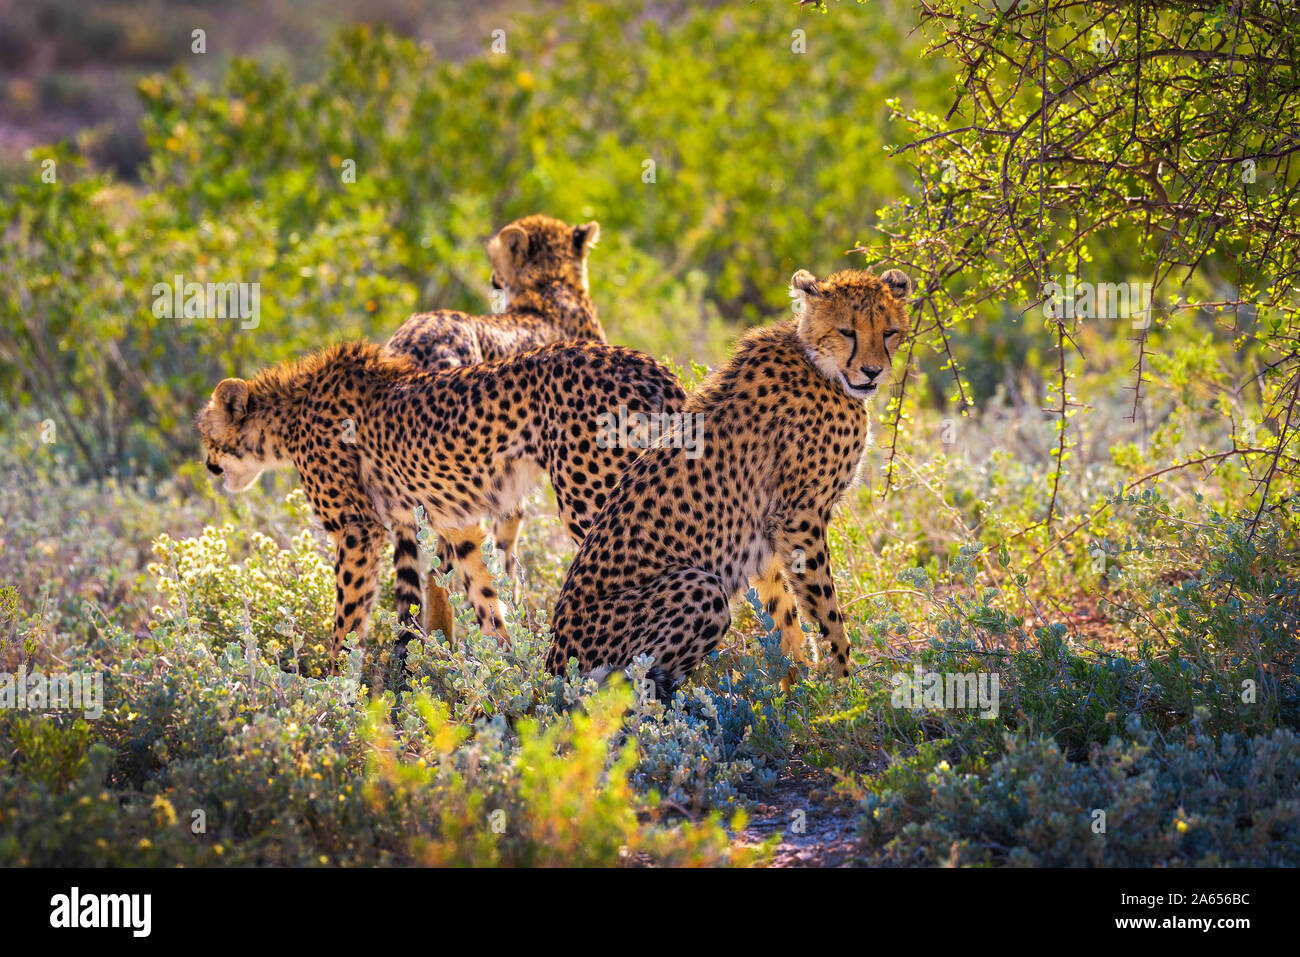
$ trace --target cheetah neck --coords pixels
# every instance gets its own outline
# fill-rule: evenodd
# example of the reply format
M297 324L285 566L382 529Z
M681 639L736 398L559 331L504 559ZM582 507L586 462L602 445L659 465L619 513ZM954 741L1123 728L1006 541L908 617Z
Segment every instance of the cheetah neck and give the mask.
M812 345L804 344L803 349L805 357L823 378L844 398L864 408L870 404L870 397L865 397L854 394L843 372L833 360L818 351Z
M594 305L585 289L562 280L555 280L537 289L530 289L511 296L509 306L510 313L535 314L556 328L566 338L605 339L604 331L598 319Z
M252 404L255 411L250 412L248 426L258 436L254 445L260 452L259 458L264 469L280 469L295 464L295 453L299 444L297 424L300 420L295 403L291 407L284 397L254 393Z
M348 416L348 408L359 409L385 386L424 376L407 358L383 356L378 346L364 342L352 342L335 346L296 362L265 371L251 382L250 423L260 430L269 455L282 466L295 462L321 434L323 415L339 413L330 428L338 429L338 441L347 442L357 427L356 419Z
M260 471L277 470L295 465L294 451L296 444L295 436L285 428L285 421L278 408L268 404L265 397L254 392L250 395L249 412L240 429L238 445L241 459L246 463L255 464Z
M838 392L855 401L862 401L849 391L847 380L834 360L819 350L813 337L806 307L793 322L786 326L785 331L797 344L798 349L818 373Z

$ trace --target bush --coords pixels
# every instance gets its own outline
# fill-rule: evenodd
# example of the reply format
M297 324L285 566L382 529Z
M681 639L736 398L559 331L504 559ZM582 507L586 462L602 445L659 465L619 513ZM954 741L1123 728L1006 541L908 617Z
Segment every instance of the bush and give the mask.
M612 340L682 359L716 359L730 334L722 318L764 319L781 309L793 263L833 261L902 185L879 160L889 127L882 96L910 81L898 50L916 46L898 18L873 16L864 24L825 18L813 57L790 51L798 11L767 5L739 6L726 13L734 28L718 32L715 10L693 10L660 26L638 7L572 4L512 29L509 53L451 62L394 33L356 26L338 34L319 82L294 82L286 72L237 58L215 89L194 82L181 70L140 82L149 159L142 188L131 189L90 171L68 147L36 150L28 180L0 187L1 270L13 280L0 291L6 345L0 342L0 385L22 405L58 422L59 440L83 475L161 473L194 450L189 419L215 382L350 336L387 337L417 307L486 310L489 271L482 241L509 219L541 210L574 221L600 219L603 239L592 269L593 292ZM154 287L186 281L260 283L260 315L254 328L231 319L156 316ZM878 85L856 82L862 62L876 63ZM57 160L57 182L39 179L45 159ZM791 176L824 163L834 175ZM657 163L653 182L641 181L646 159ZM938 75L924 85L938 95L945 85Z
M1087 762L1070 762L1053 740L1009 736L1005 755L983 773L961 772L935 757L936 748L928 748L880 777L862 803L862 832L872 847L890 863L934 865L1090 866L1297 866L1300 862L1300 737L1287 728L1253 738L1212 734L1198 726L1183 740L1161 742L1133 726L1134 741L1115 740L1095 750Z
M333 579L309 530L280 547L265 535L239 536L228 526L206 528L196 539L158 538L152 572L166 598L147 637L107 624L95 642L61 651L66 669L103 672L106 713L94 722L0 710L0 751L14 758L0 778L0 864L295 864L745 864L764 859L768 847L732 848L729 833L744 826L744 812L689 821L661 809L635 733L652 731L644 713L629 721L630 690L560 682L540 672L542 634L531 633L514 608L509 622L520 636L515 652L505 652L467 623L455 649L418 640L411 645L411 689L400 696L372 691L367 676L382 673L396 625L392 611L377 616L369 661L352 641L340 674L324 678L320 652L291 637L328 626ZM694 782L693 792L744 772L725 765ZM685 709L673 708L676 727L700 722ZM458 593L453 601L464 622L473 615ZM290 513L302 509L300 492L286 503Z

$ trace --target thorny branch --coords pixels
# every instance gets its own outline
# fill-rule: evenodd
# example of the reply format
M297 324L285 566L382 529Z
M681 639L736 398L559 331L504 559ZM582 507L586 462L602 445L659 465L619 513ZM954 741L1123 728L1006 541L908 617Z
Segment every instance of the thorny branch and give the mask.
M892 108L911 130L911 141L895 151L909 158L917 174L918 192L882 212L887 260L911 272L919 295L913 304L917 325L909 356L933 350L955 383L952 399L964 415L973 401L959 362L960 332L978 314L1024 315L1044 301L1043 285L1062 264L1089 262L1097 250L1124 249L1129 256L1111 260L1151 277L1151 310L1136 336L1131 420L1144 408L1151 334L1177 310L1192 310L1257 349L1269 374L1252 378L1260 401L1280 424L1267 475L1260 480L1258 517L1263 513L1275 474L1296 462L1283 452L1299 422L1294 414L1300 394L1300 305L1295 298L1300 279L1300 180L1291 164L1300 147L1300 47L1291 4L1278 0L1058 0L919 0L921 26L933 39L929 50L957 65L954 102L943 117ZM1045 526L1057 516L1069 410L1066 344L1073 344L1074 326L1044 310L1058 350L1056 471ZM885 492L891 487L906 408L919 391L915 383L895 399ZM1213 292L1200 301L1191 297L1205 288Z

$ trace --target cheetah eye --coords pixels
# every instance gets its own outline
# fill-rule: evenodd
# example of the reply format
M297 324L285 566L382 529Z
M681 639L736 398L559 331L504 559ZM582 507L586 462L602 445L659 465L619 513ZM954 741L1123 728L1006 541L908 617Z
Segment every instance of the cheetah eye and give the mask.
M900 330L895 329L891 329L884 333L884 339L889 340L900 335Z
M856 331L850 328L851 329L839 329L838 331L844 336L851 339L856 339Z

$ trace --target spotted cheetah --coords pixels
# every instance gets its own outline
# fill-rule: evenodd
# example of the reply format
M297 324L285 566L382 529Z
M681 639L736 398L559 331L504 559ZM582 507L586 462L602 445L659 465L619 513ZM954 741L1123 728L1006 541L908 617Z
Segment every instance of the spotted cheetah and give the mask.
M731 624L730 601L748 577L766 571L759 594L774 610L783 578L793 587L805 616L817 622L830 647L830 665L840 677L849 673L850 647L831 575L826 534L833 508L853 482L871 435L868 401L888 378L893 354L909 325L904 300L910 295L910 279L898 269L876 276L864 271L841 271L821 282L804 269L791 279L797 317L745 334L726 366L710 376L688 399L683 410L705 417L704 453L692 459L666 441L652 448L631 465L582 543L566 575L553 615L553 638L545 665L558 674L575 657L582 672L599 678L644 653L654 657L652 673L659 694L668 694L720 641ZM804 661L803 636L788 609L778 616L784 652Z
M546 215L530 215L506 225L488 241L487 250L492 267L492 284L505 310L483 317L450 310L416 314L407 319L386 344L386 352L408 355L429 372L515 355L553 342L568 340L606 340L589 293L587 259L599 236L599 224L593 221L575 227ZM522 520L522 508L494 523L493 535L507 569L517 567L516 548ZM419 555L416 543L399 530L395 538L395 559ZM454 550L441 538L436 547L445 571L455 564ZM431 609L448 607L445 592L431 583L428 602ZM450 617L440 616L449 627Z
M454 551L482 629L505 640L506 631L492 579L479 550L481 521L509 515L546 470L555 489L561 519L575 539L581 539L628 463L642 452L633 444L600 443L596 434L601 412L659 413L684 404L684 392L672 372L636 350L594 342L554 344L513 357L432 373L372 343L342 344L298 361L264 371L251 380L227 379L218 384L197 422L207 453L207 467L233 493L247 488L264 469L296 466L310 502L335 546L336 598L333 644L336 655L347 633L365 634L374 599L379 555L390 529L411 548L397 548L399 656L412 634L411 606L422 603L414 511L422 506L430 528Z
M386 351L408 355L431 372L515 355L556 341L606 339L588 291L587 257L600 235L596 221L573 227L545 215L531 215L508 224L489 240L486 248L493 268L492 284L504 300L505 310L481 317L450 310L416 314L407 319L386 344Z

